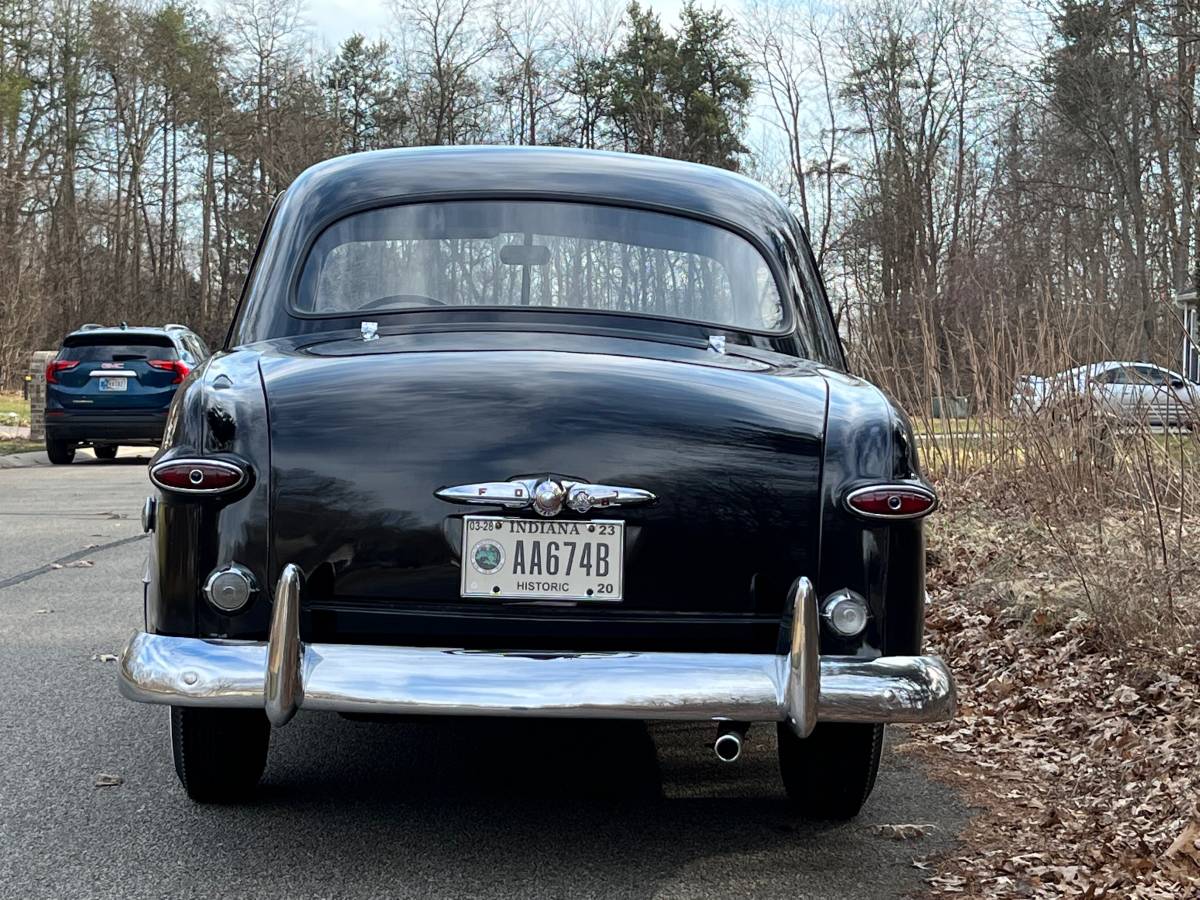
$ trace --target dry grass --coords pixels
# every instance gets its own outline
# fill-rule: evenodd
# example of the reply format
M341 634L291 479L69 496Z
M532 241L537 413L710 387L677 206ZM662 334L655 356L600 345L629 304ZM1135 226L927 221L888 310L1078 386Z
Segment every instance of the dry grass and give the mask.
M20 438L14 439L0 439L0 456L44 450L44 443L41 441L33 441Z
M883 384L911 412L927 470L944 501L929 525L929 647L946 658L958 679L962 712L954 721L916 729L907 750L926 759L932 771L959 787L979 806L957 855L924 861L930 892L938 896L1143 898L1200 897L1200 766L1196 765L1195 737L1200 719L1200 432L1167 432L1144 421L1116 422L1089 403L1068 403L1043 416L1012 416L1011 391L1018 374L1061 372L1078 364L1130 356L1096 347L1086 357L1068 351L1082 323L1044 327L1032 341L1010 339L1004 322L959 336L907 370L888 361L887 344L861 347L861 369ZM970 417L945 421L928 416L934 396L967 395Z
M1034 594L1068 611L1085 611L1115 649L1128 640L1145 637L1168 646L1197 637L1197 599L1200 595L1200 511L1196 474L1200 467L1200 434L1163 432L1142 422L1116 424L1101 418L1086 416L1068 421L1005 418L1004 428L976 432L972 438L927 434L923 451L930 473L949 500L943 520L953 516L955 528L973 530L1017 595Z
M1004 604L1012 616L1049 628L1080 615L1086 617L1094 637L1115 653L1134 642L1144 642L1170 649L1200 637L1200 515L1193 510L1180 515L1177 508L1165 510L1161 521L1153 503L1111 503L1088 495L1068 501L1037 490L1038 482L1008 486L959 484L943 479L939 485L944 501L943 509L931 522L929 534L930 560L934 565L946 562L948 553L968 558L974 577L962 586L968 602Z
M0 425L30 425L30 403L20 392L0 392Z
M1040 590L1065 610L1086 612L1114 651L1131 639L1145 637L1166 646L1197 638L1197 570L1200 566L1200 431L1166 430L1143 420L1117 420L1089 397L1056 396L1049 410L1028 416L1011 413L1013 390L1019 377L1033 372L1047 375L1105 359L1130 359L1130 349L1112 350L1089 324L1048 305L1037 312L1038 329L1016 336L1012 320L981 321L967 332L935 340L931 327L917 330L923 356L885 330L876 341L866 337L857 348L859 368L882 385L910 411L927 473L951 502L942 515L989 531L1004 530L985 539L1004 549L1014 591ZM936 397L964 396L969 414L961 419L932 418ZM1163 347L1172 346L1180 336L1164 336Z

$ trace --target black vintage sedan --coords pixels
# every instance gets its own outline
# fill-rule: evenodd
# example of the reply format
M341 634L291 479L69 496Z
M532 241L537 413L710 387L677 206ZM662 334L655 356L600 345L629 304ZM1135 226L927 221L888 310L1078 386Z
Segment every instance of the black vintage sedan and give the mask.
M848 373L826 296L803 232L782 201L755 183L726 171L654 158L557 149L447 148L376 152L335 159L306 170L272 209L224 350L199 367L180 390L149 474L156 489L143 514L154 539L145 592L145 627L123 651L120 688L129 699L168 705L176 773L194 800L229 800L248 795L264 771L271 728L284 726L298 709L375 716L546 716L710 722L716 756L736 761L751 722L776 725L783 787L800 815L844 819L858 812L875 782L885 723L943 720L955 709L954 681L940 659L920 655L925 594L922 522L937 500L919 471L909 421L878 389Z

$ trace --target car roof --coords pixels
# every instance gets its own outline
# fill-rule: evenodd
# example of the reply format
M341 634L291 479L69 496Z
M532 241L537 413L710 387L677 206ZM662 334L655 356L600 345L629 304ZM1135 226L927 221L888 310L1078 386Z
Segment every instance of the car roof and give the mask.
M411 203L474 200L521 200L621 206L690 217L728 228L753 242L782 278L792 268L809 273L816 267L797 220L782 200L765 187L734 172L694 163L617 152L547 147L458 146L390 149L341 156L317 164L302 172L278 198L272 209L227 341L236 345L318 328L314 321L294 316L289 298L313 243L326 227L347 216L372 209ZM751 330L752 339L785 353L797 352L797 330L806 317L790 315L788 329L768 334ZM692 332L712 326L663 317L664 328ZM813 325L814 347L832 339L832 326ZM338 318L322 317L321 322L348 324L354 314ZM817 292L812 299L823 304L826 297Z
M300 174L284 194L279 211L282 220L298 219L299 230L311 232L335 219L363 208L429 199L474 199L489 195L616 203L675 211L728 223L763 239L770 246L770 230L790 227L794 219L780 199L759 183L731 171L705 165L636 154L570 148L477 146L399 148L346 155L318 163Z
M1143 361L1105 361L1078 366L1061 372L1055 377L1072 376L1080 376L1084 375L1091 376L1099 375L1117 368L1141 366L1147 366L1169 372L1173 371L1166 367L1155 363Z
M167 327L150 326L104 327L91 326L77 329L69 333L63 340L79 336L110 337L114 339L123 339L127 340L131 337L144 336L166 337L173 338L181 332L189 332L181 326Z

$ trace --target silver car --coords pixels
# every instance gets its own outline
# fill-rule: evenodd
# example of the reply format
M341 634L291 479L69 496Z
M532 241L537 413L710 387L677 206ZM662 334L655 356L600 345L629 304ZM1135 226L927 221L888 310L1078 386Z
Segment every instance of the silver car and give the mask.
M1153 425L1189 426L1200 422L1200 386L1177 373L1151 363L1108 361L1073 368L1049 377L1025 376L1018 379L1011 401L1012 411L1019 415L1046 414L1084 403L1104 414L1124 420L1145 421Z

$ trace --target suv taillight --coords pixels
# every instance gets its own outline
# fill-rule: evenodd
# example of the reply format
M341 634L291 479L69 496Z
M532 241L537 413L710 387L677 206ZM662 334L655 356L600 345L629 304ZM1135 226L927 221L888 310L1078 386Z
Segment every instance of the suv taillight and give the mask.
M171 371L175 373L172 383L176 384L181 383L190 371L188 366L180 360L148 360L148 364L153 368L166 371Z
M79 361L61 360L53 360L47 364L45 371L45 378L47 383L52 383L56 384L60 383L57 377L57 373L73 369L79 365Z

